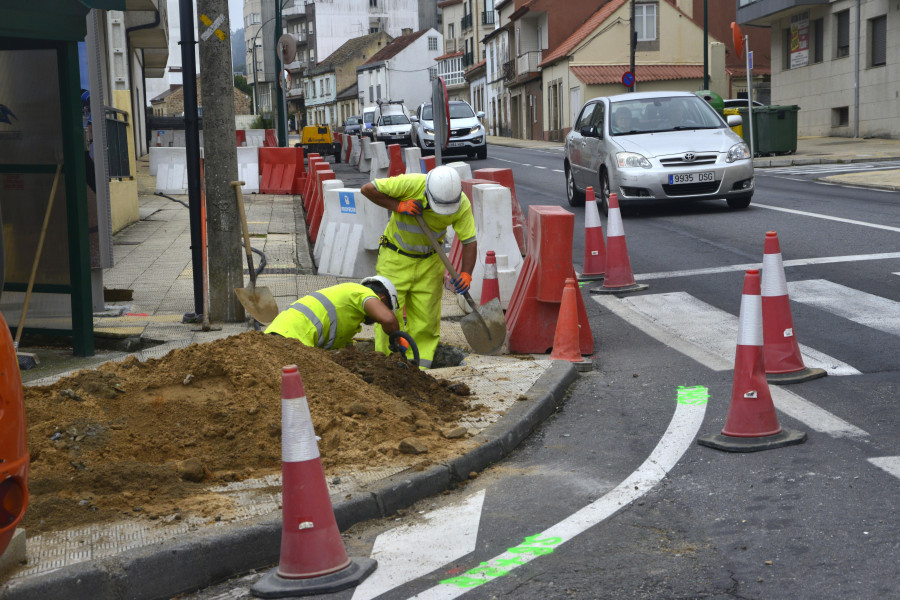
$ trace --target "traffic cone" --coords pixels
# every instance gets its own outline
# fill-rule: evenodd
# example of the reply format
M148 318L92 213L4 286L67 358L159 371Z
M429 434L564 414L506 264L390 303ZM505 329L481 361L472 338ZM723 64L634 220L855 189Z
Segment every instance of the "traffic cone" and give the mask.
M799 383L826 376L824 369L806 367L800 351L793 322L779 241L775 231L768 231L765 240L761 288L762 296L762 314L765 360L767 378L770 383L781 384Z
M583 268L578 280L596 280L604 277L607 257L599 211L597 207L593 188L589 186L586 191L585 206L585 220L584 257Z
M283 522L279 566L271 570L250 589L256 597L275 598L330 593L356 586L375 570L378 562L369 558L348 558L337 526L326 483L304 388L296 365L289 365L282 368L282 490Z
M641 291L647 289L649 285L636 283L631 269L617 194L611 193L609 197L608 222L605 269L606 274L602 286L590 289L591 293L615 293Z
M486 254L482 284L482 288L480 301L480 305L484 305L495 298L500 300L498 273L496 262L496 256L494 251L488 250Z
M806 440L806 433L782 428L779 424L765 374L763 343L762 308L759 271L754 269L746 271L741 303L731 402L725 425L721 433L699 438L698 442L702 445L730 452L752 452L801 443Z
M574 363L579 371L591 370L593 363L589 360L584 360L580 351L580 327L578 315L578 306L576 296L579 292L576 279L572 278L567 278L563 289L558 318L550 358L554 360L564 360Z

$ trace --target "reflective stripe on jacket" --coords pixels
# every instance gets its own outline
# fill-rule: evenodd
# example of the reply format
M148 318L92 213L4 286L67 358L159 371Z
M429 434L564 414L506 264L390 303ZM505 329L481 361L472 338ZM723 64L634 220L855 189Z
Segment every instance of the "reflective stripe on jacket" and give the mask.
M344 283L314 292L295 301L288 309L281 312L266 329L265 333L277 333L285 337L297 339L307 345L328 349L346 347L361 329L361 325L366 316L364 305L369 298L377 298L376 294L368 287L355 283Z

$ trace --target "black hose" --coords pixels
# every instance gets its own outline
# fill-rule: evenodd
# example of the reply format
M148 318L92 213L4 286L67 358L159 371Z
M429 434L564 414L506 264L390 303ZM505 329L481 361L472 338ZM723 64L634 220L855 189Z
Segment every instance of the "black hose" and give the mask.
M261 257L259 265L255 272L255 276L259 276L267 264L267 258L263 252L255 248L250 247L252 251ZM169 199L182 205L186 208L189 208L189 205L182 201L160 192L155 192L155 195ZM2 252L2 247L0 247L0 252ZM0 264L0 268L2 268L2 264ZM0 275L2 275L2 271L0 271ZM0 241L2 241L1 237ZM0 291L2 291L1 287Z

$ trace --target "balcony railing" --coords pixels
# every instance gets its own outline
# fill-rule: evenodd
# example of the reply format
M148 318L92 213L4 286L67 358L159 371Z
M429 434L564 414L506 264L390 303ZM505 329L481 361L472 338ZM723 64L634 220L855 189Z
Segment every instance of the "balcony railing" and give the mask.
M457 51L457 39L446 39L445 44L444 53L449 54Z
M508 83L514 80L516 76L515 61L506 61L502 66L502 74L504 82Z
M494 11L482 11L482 24L487 25L491 25L495 24L495 15Z
M111 107L105 107L106 141L107 145L106 152L110 178L122 178L131 176L127 137L128 125L128 113Z
M463 68L469 67L475 64L474 61L474 56L472 52L466 52L462 58L462 62Z
M542 52L540 50L534 51L527 52L519 56L517 60L517 72L520 74L524 74L539 71L538 66L541 61Z
M465 31L472 28L473 22L472 14L471 13L464 15L461 21L461 31Z

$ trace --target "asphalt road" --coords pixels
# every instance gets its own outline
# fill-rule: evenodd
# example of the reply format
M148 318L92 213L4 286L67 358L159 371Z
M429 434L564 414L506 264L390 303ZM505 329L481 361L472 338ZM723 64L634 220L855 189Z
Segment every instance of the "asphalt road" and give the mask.
M624 225L632 270L648 291L619 297L584 295L595 340L595 369L575 382L564 406L508 460L478 475L461 489L420 503L397 518L361 524L344 534L350 555L378 557L380 567L364 587L327 596L342 600L371 598L662 599L859 599L900 597L900 527L897 523L900 468L896 400L900 395L900 225L896 194L816 183L813 176L783 169L757 172L757 192L749 209L732 212L723 201L626 211ZM764 236L771 229L779 233L797 337L830 372L828 377L793 386L771 387L781 426L805 431L809 437L803 445L747 454L730 454L697 445L695 437L720 431L731 401L733 333L740 305L743 270L762 261ZM518 199L523 205L554 204L566 206L561 152L490 147L487 161L473 161L473 168L508 165L514 169ZM184 597L204 600L247 597L258 572ZM584 209L577 208L573 260L580 268Z

